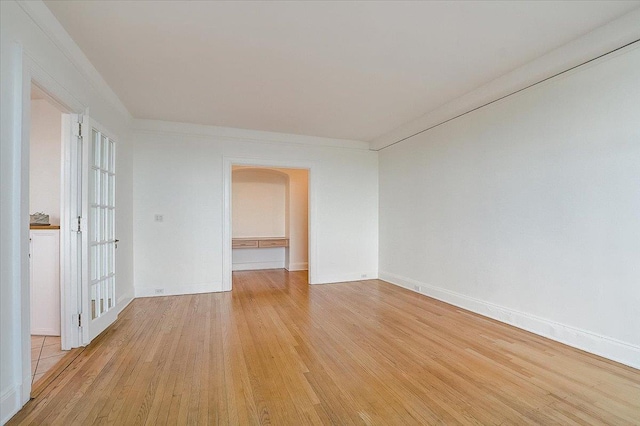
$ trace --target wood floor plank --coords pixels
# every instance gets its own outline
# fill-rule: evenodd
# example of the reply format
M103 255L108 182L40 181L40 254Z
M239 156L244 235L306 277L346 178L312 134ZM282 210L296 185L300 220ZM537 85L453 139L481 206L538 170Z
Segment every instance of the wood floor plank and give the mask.
M86 348L7 424L12 425L28 424L223 425L268 424L287 425L438 424L599 424L640 425L640 375L639 371L380 281L374 280L309 287L305 273L273 270L234 273L233 292L135 299L120 315L118 321Z

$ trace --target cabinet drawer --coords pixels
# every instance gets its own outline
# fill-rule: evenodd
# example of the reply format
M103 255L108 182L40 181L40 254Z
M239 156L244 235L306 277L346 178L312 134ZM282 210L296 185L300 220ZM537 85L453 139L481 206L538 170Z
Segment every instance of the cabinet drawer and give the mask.
M272 240L260 240L259 242L259 246L260 248L273 247L287 247L288 245L288 240L286 239L276 239Z
M257 248L259 247L258 240L238 240L234 239L233 241L232 239L232 248Z

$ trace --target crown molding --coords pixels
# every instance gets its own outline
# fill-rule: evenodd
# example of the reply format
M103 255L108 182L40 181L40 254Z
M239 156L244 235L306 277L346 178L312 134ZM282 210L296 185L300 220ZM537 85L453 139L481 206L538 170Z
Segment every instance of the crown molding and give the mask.
M127 120L131 120L132 116L126 107L86 56L57 19L44 3L42 0L15 0L20 7L56 46L88 82L95 91L100 95L118 112L124 116Z
M296 145L329 147L346 149L369 150L369 142L343 139L336 139L302 135L224 127L144 119L133 119L132 124L132 130L138 133L147 133L164 135L169 134L185 136L224 139L225 140L263 143L288 144Z
M602 26L518 68L503 75L484 85L386 133L369 142L372 150L380 150L440 124L535 84L637 40L640 39L640 7L620 18Z

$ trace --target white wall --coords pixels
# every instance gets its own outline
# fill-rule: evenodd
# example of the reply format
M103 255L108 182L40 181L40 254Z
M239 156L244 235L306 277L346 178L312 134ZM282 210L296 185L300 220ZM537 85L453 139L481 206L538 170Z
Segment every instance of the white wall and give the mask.
M339 141L312 139L325 146L312 146L307 137L259 132L242 132L229 137L226 130L201 126L142 121L135 121L140 130L135 135L134 177L135 255L136 295L153 295L158 287L164 289L164 295L222 290L223 218L223 158L263 159L278 162L305 162L311 164L310 181L316 192L313 196L316 219L317 283L357 280L362 276L375 277L377 272L377 154L368 150L365 144L352 144L345 148L338 148ZM154 214L164 214L164 222L154 222Z
M422 286L421 292L640 368L640 125L640 49L636 48L571 72L380 151L380 277L411 288Z
M117 250L118 298L121 307L133 294L132 210L132 186L131 179L132 151L128 142L129 114L42 2L1 1L0 9L0 142L0 326L0 422L5 422L28 400L30 391L29 286L28 248L29 244L29 143L23 143L23 136L28 138L29 98L30 82L22 79L32 76L44 89L66 105L74 107L74 113L89 110L90 114L111 131L119 136L119 148L117 162L118 180L116 228L121 242ZM26 109L23 117L23 103Z
M233 238L253 237L285 237L287 232L286 225L287 211L288 175L271 170L259 169L237 169L232 172L232 232Z
M50 225L60 225L60 191L61 169L61 143L62 129L61 112L45 99L31 100L30 159L30 213L43 212L50 216Z

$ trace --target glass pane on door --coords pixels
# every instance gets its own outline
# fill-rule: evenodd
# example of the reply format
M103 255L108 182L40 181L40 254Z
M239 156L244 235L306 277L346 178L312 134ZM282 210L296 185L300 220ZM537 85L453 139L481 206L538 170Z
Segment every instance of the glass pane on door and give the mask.
M97 319L115 307L115 166L115 143L96 129L92 129L93 152L90 175L91 181L89 186L93 193L90 197L89 233L90 269L91 320Z

